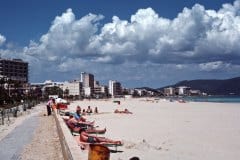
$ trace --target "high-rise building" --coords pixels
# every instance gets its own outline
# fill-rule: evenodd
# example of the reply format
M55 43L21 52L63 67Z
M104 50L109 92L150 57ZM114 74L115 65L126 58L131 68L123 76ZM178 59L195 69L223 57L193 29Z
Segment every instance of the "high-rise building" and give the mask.
M90 94L92 95L94 91L94 75L89 73L83 72L81 72L81 81L84 89L85 88L90 88L91 92Z
M122 94L121 83L113 80L110 80L109 83L109 94L113 95L111 96L114 97Z
M190 93L190 89L192 88L184 86L180 86L176 88L178 95L189 95Z
M28 62L25 62L20 59L11 59L13 60L5 59L1 59L0 57L0 77L6 77L10 79L10 80L17 81L23 83L28 83Z

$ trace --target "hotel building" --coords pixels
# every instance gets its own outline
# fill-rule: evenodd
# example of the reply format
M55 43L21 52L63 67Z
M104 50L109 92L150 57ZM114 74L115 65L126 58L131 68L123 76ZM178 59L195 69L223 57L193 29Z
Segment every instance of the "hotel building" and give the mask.
M164 88L164 95L169 96L174 96L175 94L175 88L171 87L167 88Z
M94 91L94 75L89 73L83 72L81 72L81 80L83 88L83 89L86 93L85 95L89 96L93 95Z
M113 96L111 97L114 97L122 94L121 83L113 80L110 80L109 83L109 94Z
M13 60L5 59L1 59L0 57L0 77L6 77L11 80L13 81L17 81L23 83L28 83L28 63L23 61L20 59L11 59Z

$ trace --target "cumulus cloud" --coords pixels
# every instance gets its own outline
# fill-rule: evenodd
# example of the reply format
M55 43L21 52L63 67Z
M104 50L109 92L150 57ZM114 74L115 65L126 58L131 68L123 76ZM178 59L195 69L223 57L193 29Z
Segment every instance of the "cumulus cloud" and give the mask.
M0 33L0 47L6 40L6 38L2 35Z
M131 16L130 21L120 19L116 16L112 17L112 22L104 24L101 28L99 24L104 17L101 15L89 14L77 20L73 12L70 8L60 16L56 17L47 33L41 37L40 42L31 42L29 46L24 49L25 53L29 55L36 55L47 58L50 61L61 61L67 57L73 57L77 58L84 57L90 58L92 61L104 63L123 63L127 60L136 61L140 63L151 61L155 63L173 63L177 64L194 63L204 63L208 61L230 61L233 63L240 63L234 60L240 57L240 47L238 43L240 39L240 33L239 0L231 4L224 4L222 8L218 11L210 10L206 10L203 5L196 4L191 9L185 8L176 18L172 20L161 17L151 8L143 9L139 9L135 14Z
M77 19L71 8L67 10L61 15L56 17L53 21L47 33L41 36L40 41L31 41L29 45L23 48L23 56L37 64L36 71L39 71L39 66L45 66L46 70L40 67L42 72L56 71L67 72L76 72L82 70L95 72L104 70L107 71L113 70L116 74L117 67L112 67L116 65L126 69L131 67L132 64L141 69L144 65L148 70L142 69L145 73L160 70L162 64L171 66L177 70L181 70L186 71L189 66L194 66L194 68L203 71L214 71L231 66L236 66L240 65L240 47L239 43L240 39L240 0L236 0L233 4L223 4L222 8L217 11L205 9L205 7L199 4L195 4L192 8L185 8L172 20L160 16L152 8L140 9L134 14L130 16L130 20L123 20L116 16L112 16L112 21L105 24L100 23L104 16L90 13L87 15ZM0 35L0 44L5 41L4 37ZM138 79L145 76L140 74L134 77ZM129 69L133 72L137 69ZM29 57L37 57L32 59Z

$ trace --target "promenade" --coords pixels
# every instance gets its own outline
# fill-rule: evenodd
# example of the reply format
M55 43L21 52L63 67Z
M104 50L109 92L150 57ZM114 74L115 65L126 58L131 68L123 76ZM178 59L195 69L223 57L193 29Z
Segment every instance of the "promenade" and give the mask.
M61 148L55 124L54 117L52 116L44 116L45 108L43 104L37 106L27 115L20 116L20 117L14 120L16 121L9 126L10 130L4 131L9 133L5 136L0 139L0 155L1 159L8 160L18 160L22 159L26 160L35 159L35 160L39 159L54 159L59 160L63 159L62 156ZM7 133L1 132L0 134L3 135Z

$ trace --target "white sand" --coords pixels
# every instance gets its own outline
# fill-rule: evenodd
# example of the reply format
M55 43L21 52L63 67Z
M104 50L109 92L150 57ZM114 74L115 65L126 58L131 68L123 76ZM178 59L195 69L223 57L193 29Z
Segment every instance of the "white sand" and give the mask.
M156 102L142 101L146 99L121 99L121 105L118 105L111 100L105 101L88 100L75 102L71 103L69 107L73 110L78 105L86 109L89 104L93 109L96 105L102 114L86 116L89 120L96 120L96 125L100 125L100 128L107 127L106 137L118 140L122 140L124 142L124 146L118 148L123 153L111 153L111 160L125 160L137 155L141 159L171 160L175 159L184 160L211 160L215 159L222 160L231 160L240 159L240 127L239 123L240 117L240 105L238 104L199 103L193 102L183 103L163 101ZM121 109L127 108L134 113L131 115L112 113L116 108Z

